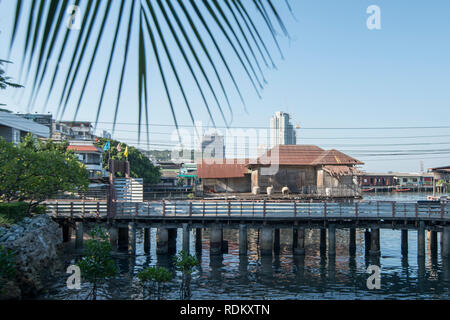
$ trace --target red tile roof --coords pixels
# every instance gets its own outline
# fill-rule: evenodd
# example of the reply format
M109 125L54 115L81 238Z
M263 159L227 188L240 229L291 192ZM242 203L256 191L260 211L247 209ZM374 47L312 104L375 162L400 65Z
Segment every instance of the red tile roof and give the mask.
M235 178L244 177L248 172L248 165L250 161L249 159L209 159L205 159L197 164L197 177L205 179L228 178Z
M341 152L333 149L331 150L324 150L319 147L312 145L278 145L259 158L258 159L259 164L297 165L362 165L364 163Z
M67 150L72 150L76 152L102 152L101 149L97 148L96 146L90 145L69 145L67 148Z

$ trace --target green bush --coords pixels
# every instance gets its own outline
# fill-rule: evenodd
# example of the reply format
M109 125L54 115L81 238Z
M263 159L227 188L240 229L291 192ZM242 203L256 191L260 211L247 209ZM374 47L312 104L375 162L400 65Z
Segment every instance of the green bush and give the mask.
M45 214L46 212L46 206L42 205L39 205L37 206L32 209L32 213L39 215L41 214Z
M28 203L24 202L14 202L10 203L0 203L0 215L1 221L2 221L6 224L12 224L16 223L20 221L24 218L28 216L29 216L28 211L29 206Z
M3 291L3 287L5 283L9 280L13 279L16 275L15 253L12 250L6 249L2 246L0 246L0 296L2 295Z

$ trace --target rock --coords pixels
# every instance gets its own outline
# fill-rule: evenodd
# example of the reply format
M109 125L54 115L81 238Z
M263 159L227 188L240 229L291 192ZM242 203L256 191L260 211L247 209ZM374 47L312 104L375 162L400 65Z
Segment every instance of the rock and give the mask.
M16 260L15 258L17 274L15 283L9 285L8 290L2 297L12 297L19 292L15 287L19 288L21 297L29 297L35 295L44 288L46 277L60 265L59 254L62 244L62 234L58 224L46 215L39 215L39 216L22 220L21 225L13 225L0 239L0 245L15 252L16 256Z

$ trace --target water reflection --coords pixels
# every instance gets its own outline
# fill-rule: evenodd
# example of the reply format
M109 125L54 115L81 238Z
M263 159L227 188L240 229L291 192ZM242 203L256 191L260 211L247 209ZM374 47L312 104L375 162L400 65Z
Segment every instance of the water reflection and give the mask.
M450 262L441 258L439 242L435 249L427 245L426 256L417 258L417 232L409 232L408 245L408 252L401 252L401 231L382 229L380 233L381 255L366 254L364 229L357 229L355 254L349 254L349 230L336 229L336 256L328 256L325 248L321 246L321 230L305 230L305 256L293 255L292 247L294 239L291 230L280 230L280 252L270 256L260 256L258 241L260 231L248 228L248 255L239 255L239 230L224 230L224 240L228 242L228 253L212 257L209 252L209 229L203 229L201 242L196 240L196 230L192 232L190 239L190 251L200 260L200 266L192 275L191 287L193 299L398 299L450 299ZM175 269L172 261L173 255L156 255L156 230L151 228L150 251L145 253L142 230L137 231L136 256L130 256L124 251L115 256L121 276L104 284L99 290L99 299L142 299L142 291L136 278L136 273L148 266L162 266L168 268L176 278L169 284L165 299L179 299L181 276ZM81 292L71 291L66 288L67 276L63 268L45 293L38 298L47 299L83 299L90 284L83 283ZM368 275L366 271L369 265L381 266L381 290L369 290L366 285ZM77 257L68 245L66 256L66 267L71 264ZM178 230L174 254L182 249L182 232Z

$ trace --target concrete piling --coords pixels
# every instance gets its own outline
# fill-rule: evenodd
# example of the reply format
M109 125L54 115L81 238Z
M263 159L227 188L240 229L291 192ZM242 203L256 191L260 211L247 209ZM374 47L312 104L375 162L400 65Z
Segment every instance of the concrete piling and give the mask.
M351 256L355 255L356 251L356 229L354 228L350 228L349 233L349 252Z
M272 255L273 245L273 229L269 227L263 227L261 230L261 235L260 242L261 240L260 247L261 255L263 256L267 256Z
M294 254L300 256L305 255L305 229L303 228L297 228L297 245L295 249L294 250Z
M274 254L278 255L280 252L280 229L274 229L274 242L273 246L274 250Z
M157 231L157 235L156 239L157 245L157 254L167 254L169 251L168 243L169 233L167 228L158 228Z
M185 252L189 253L190 249L190 229L188 224L184 223L182 227L183 227L183 236L182 247Z
M210 231L210 255L221 255L222 253L223 230L223 229L218 226L214 226Z
M248 249L248 235L247 228L246 224L240 224L239 227L239 254L242 255L247 255Z
M425 226L424 221L420 221L419 224L418 232L417 237L417 243L418 247L417 248L417 252L418 256L425 256Z
M144 228L144 252L146 253L150 252L150 245L151 241L150 228Z
M442 237L442 257L446 259L446 260L450 259L450 227L446 226L444 228L443 226Z
M132 255L134 255L136 251L136 228L135 223L129 223L128 226L128 240L129 238L128 245L128 253Z
M336 231L335 226L334 224L330 224L328 227L328 256L334 257L336 254Z
M83 222L76 222L76 233L75 248L78 249L82 249L83 247L83 238L84 234L83 227Z
M401 229L401 249L402 255L407 255L408 253L408 231L407 229L403 229L402 231Z
M113 251L117 251L118 247L118 228L111 226L109 229L109 236L111 247Z
M128 242L129 242L128 228L118 228L118 248L122 250L128 250Z
M169 228L168 231L168 253L171 254L175 253L176 252L177 236L177 231L179 231L175 228Z
M433 257L435 257L437 256L438 240L437 231L431 231L430 234L430 250Z
M197 252L201 252L202 248L202 229L200 228L196 228L195 236L196 236L195 244L195 248Z
M376 256L380 254L380 229L378 228L373 228L371 229L370 240L370 249L369 251L370 255Z
M321 253L325 253L327 245L326 243L327 239L327 230L325 229L320 229L320 249Z
M364 234L365 244L365 250L367 254L370 250L371 246L371 233L369 229L366 229Z

